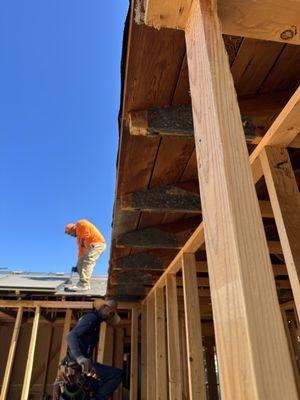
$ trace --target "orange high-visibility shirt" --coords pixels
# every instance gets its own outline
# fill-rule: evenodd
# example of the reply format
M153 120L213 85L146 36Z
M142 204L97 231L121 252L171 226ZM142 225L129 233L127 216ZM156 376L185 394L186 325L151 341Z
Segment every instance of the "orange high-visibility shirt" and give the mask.
M78 247L78 258L82 256L88 247L93 243L105 243L105 240L103 236L97 228L90 222L84 219L80 220L76 223L76 231ZM85 247L82 246L82 239L85 239Z

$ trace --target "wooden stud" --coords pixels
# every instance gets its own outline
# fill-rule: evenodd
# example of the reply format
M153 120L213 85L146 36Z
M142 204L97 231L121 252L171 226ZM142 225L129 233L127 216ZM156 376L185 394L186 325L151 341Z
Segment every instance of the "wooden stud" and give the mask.
M215 5L205 0L197 0L193 2L187 29L185 31L190 84L193 108L195 136L200 186L206 188L201 193L201 201L205 223L205 235L216 338L220 370L221 392L223 399L264 399L268 396L273 399L297 399L297 394L293 373L279 308L266 240L253 180L251 174L238 104Z
M156 352L155 350L156 358L156 400L167 400L168 396L167 389L167 368L166 345L166 340L165 307L164 288L157 288L155 291L155 334Z
M112 365L113 361L113 351L114 335L114 331L113 327L105 322L101 322L100 335L97 356L97 362L102 363L100 364Z
M266 182L272 206L286 264L298 314L300 315L300 217L300 197L296 180L287 150L283 148L273 147L266 147L261 151L260 159Z
M184 306L186 330L187 355L188 365L189 391L191 400L202 400L206 399L205 377L204 372L202 339L201 326L201 317L199 303L197 283L196 266L195 258L194 254L188 253L184 253L182 259L182 272L184 288Z
M133 309L132 311L131 320L132 320L131 327L131 358L130 379L130 400L137 400L138 380L138 313L137 309Z
M145 303L142 307L141 312L141 400L147 400L147 306Z
M30 342L27 359L22 391L21 398L20 400L28 400L31 379L33 366L34 356L37 337L39 323L40 317L40 307L36 307L35 313L32 330Z
M1 400L6 400L9 386L10 379L12 371L15 355L16 350L17 346L18 338L21 326L23 313L23 308L19 307L16 320L15 323L13 332L9 351L8 358L4 375L2 385L1 394L0 396Z
M147 400L151 400L156 398L156 368L155 345L155 310L154 295L148 297L147 302Z
M183 312L180 312L179 316L180 336L180 356L181 362L180 366L181 368L182 390L182 396L183 400L187 400L189 395L188 371L187 349L186 342L186 334L185 321L185 317Z
M167 326L168 348L168 364L169 398L171 400L178 400L182 399L182 384L180 366L181 366L180 351L179 326L178 304L177 295L176 275L168 275L166 278L166 292Z
M121 369L123 369L124 346L124 328L120 327L120 323L119 326L115 328L114 341L114 364L113 362L114 367ZM113 400L121 400L122 398L122 382L115 391L113 395ZM123 320L120 321L123 322Z
M67 336L70 330L71 321L72 317L72 311L73 310L69 309L66 311L63 329L61 345L60 353L59 357L59 361L60 361L66 356L67 352L68 345L67 340Z

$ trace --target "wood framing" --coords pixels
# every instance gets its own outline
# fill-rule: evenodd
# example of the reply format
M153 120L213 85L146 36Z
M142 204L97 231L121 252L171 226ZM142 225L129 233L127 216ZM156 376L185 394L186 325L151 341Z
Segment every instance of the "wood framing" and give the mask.
M115 328L114 343L114 366L117 368L123 369L124 346L124 328L119 326ZM122 381L121 383L115 391L113 395L113 400L122 400L122 392L123 388Z
M184 309L186 329L187 356L188 364L189 393L191 400L202 400L206 399L205 377L204 373L203 352L201 326L201 317L199 304L195 258L194 254L188 253L184 253L182 257L182 273L184 285Z
M141 400L147 400L147 306L148 305L144 304L141 309Z
M101 324L99 341L98 348L97 357L97 361L104 364L111 365L113 364L113 351L114 335L114 331L113 327L105 322L102 322Z
M300 315L300 218L300 197L297 183L287 150L283 148L273 147L266 147L261 151L260 159L265 179L268 189L275 217L277 227L280 238L287 269L292 288L298 315Z
M23 312L23 308L19 306L17 317L15 323L12 337L9 352L4 375L3 380L0 398L2 399L0 400L6 400L8 392L10 380L11 375L17 346L20 329L22 321Z
M137 309L133 309L131 316L131 357L130 380L130 400L137 400L138 390L138 331L139 333L138 324L138 313Z
M31 336L26 365L25 374L23 382L23 386L22 390L21 399L19 400L28 400L31 379L32 373L33 364L35 352L36 343L38 331L39 322L40 318L40 307L36 307Z
M155 339L155 304L154 293L152 296L148 296L147 301L147 399L156 399L156 374Z
M226 52L216 11L208 1L195 0L192 6L191 13L185 34L186 38L190 85L192 98L196 146L200 185L206 189L200 193L205 225L206 250L207 254L216 337L220 367L222 395L224 399L240 398L263 399L266 393L274 400L284 398L297 399L296 388L274 285L266 241L255 190L251 175L238 105ZM229 342L235 343L236 352L228 351ZM273 345L270 349L270 343L281 343L280 346ZM248 376L247 384L241 377ZM233 320L229 315L239 315ZM238 361L243 358L243 365ZM255 297L252 290L255 286ZM221 210L219 204L223 205Z
M166 278L166 299L167 321L168 354L168 372L169 394L169 400L182 400L182 383L180 366L181 366L180 351L179 322L177 292L176 277L175 275L168 275Z
M265 0L258 2L252 0L246 3L242 0L222 0L218 2L218 11L222 26L222 32L229 35L243 36L252 38L284 42L295 44L300 44L300 35L299 33L300 21L298 4L296 0L290 1L287 5L283 5L279 0ZM158 0L147 0L146 5L145 20L146 24L159 28L165 27L183 29L188 28L188 23L192 0L167 0L162 3Z
M165 305L165 301L164 288L157 288L154 293L155 301L155 345L156 367L156 400L167 400L168 398L167 368L167 362L166 339L166 328Z
M67 342L67 336L70 330L72 315L72 311L71 309L67 309L65 316L63 331L62 338L61 347L60 351L59 360L61 360L66 356L67 352L68 343Z

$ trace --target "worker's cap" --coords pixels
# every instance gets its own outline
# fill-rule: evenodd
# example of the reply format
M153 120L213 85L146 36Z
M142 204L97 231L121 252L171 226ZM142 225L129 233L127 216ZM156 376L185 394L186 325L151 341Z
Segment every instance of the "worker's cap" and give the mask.
M75 226L75 224L71 223L70 223L66 225L65 229L65 233L69 233Z
M114 300L113 299L109 300L104 300L100 299L94 301L94 307L98 309L99 308L104 305L108 306L113 309L114 313L113 313L112 317L105 321L110 325L115 326L119 324L121 320L120 316L117 313L117 309L118 303Z

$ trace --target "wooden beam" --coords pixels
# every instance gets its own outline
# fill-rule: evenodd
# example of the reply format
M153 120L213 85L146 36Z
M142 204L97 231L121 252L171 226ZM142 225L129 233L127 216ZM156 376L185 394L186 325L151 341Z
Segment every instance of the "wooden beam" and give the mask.
M194 139L194 131L192 111L191 105L176 105L178 106L173 106L161 108L154 108L143 111L132 111L129 115L130 134L136 136L144 136L148 137L163 136L168 136L189 139ZM242 116L242 120L246 141L251 143L255 137L255 128L251 119L247 116Z
M179 324L178 304L177 295L176 275L168 275L166 278L166 291L167 327L168 349L168 371L169 393L169 400L182 400L182 383L180 367L181 366L180 351Z
M11 341L8 357L2 384L1 394L0 396L1 400L6 400L12 371L15 355L20 330L22 321L23 312L23 308L19 307L16 320L15 323Z
M113 363L113 351L114 335L114 331L113 327L105 322L102 322L101 324L99 342L98 347L97 358L97 362L102 363L100 364L112 365Z
M36 307L31 336L29 348L28 353L26 366L22 389L21 398L20 400L28 400L29 394L30 385L32 373L34 357L37 337L39 323L40 315L40 307Z
M299 32L300 24L299 10L297 0L292 0L286 6L279 0L250 1L246 3L242 0L220 0L218 3L218 12L221 22L222 32L226 34L231 35L296 44L300 44L300 36ZM145 11L145 23L159 29L163 27L181 29L185 29L188 24L188 20L192 3L192 0L167 0L162 3L158 0L147 0Z
M192 214L201 212L200 198L199 194L195 193L173 186L163 186L143 191L135 192L125 195L121 199L121 206L123 211L136 211L159 212L170 212L175 213L177 212L192 213Z
M201 201L205 223L205 234L213 312L220 371L222 398L227 399L239 398L264 399L267 394L271 399L297 398L296 388L279 308L267 245L253 180L251 174L241 120L229 64L215 7L211 7L211 2L197 0L193 2L188 25L185 32L190 85L192 99L197 157L200 186L206 188L201 193Z
M206 399L206 394L204 370L201 325L201 317L199 303L197 283L196 266L195 258L194 254L188 253L184 253L182 259L182 272L184 284L184 306L186 330L187 351L189 387L190 400L202 400Z
M138 390L138 330L139 332L138 325L138 313L137 309L133 309L131 316L131 356L130 379L130 400L137 400Z
M94 301L53 301L21 300L0 300L0 307L11 308L19 308L21 305L24 309L28 308L31 309L36 307L48 309L56 309L65 310L70 309L74 310L77 309L90 310L94 308ZM127 302L119 301L118 304L118 309L123 310L129 310L136 307L139 308L139 302Z
M147 302L147 400L156 399L156 358L155 353L156 355L155 334L155 302L154 295L148 297Z
M145 191L135 192L125 195L121 199L122 211L160 212L201 214L200 195L174 186L164 186L151 189ZM261 211L263 217L268 218L273 218L273 211L270 202L261 200L259 203Z
M144 304L141 309L141 400L147 400L147 306L148 305Z
M137 253L117 259L113 265L113 268L122 269L136 269L163 270L163 262L162 258L148 253Z
M113 362L114 367L121 369L123 369L124 346L124 328L120 325L125 321L122 319L118 327L115 328L114 343L114 364ZM115 391L113 395L113 400L122 400L122 393L123 387L121 382L117 389Z
M71 323L72 317L72 311L73 310L69 309L66 311L63 329L61 345L60 353L59 357L59 361L60 361L66 356L67 352L68 343L67 342L67 336L70 330Z
M260 158L261 163L270 198L274 212L277 228L280 239L292 289L298 314L300 316L300 244L299 240L300 236L300 197L297 183L287 150L283 148L273 147L265 147L261 153Z
M121 236L118 240L116 246L119 247L142 248L157 248L176 249L181 248L177 237L175 234L156 228L146 228L140 230L129 232Z
M166 328L165 305L164 288L157 288L154 293L155 301L155 340L156 370L156 400L168 400L167 365L166 338Z

